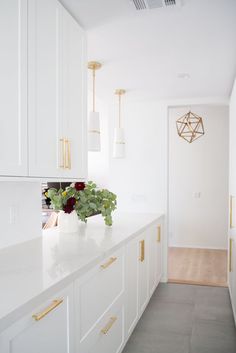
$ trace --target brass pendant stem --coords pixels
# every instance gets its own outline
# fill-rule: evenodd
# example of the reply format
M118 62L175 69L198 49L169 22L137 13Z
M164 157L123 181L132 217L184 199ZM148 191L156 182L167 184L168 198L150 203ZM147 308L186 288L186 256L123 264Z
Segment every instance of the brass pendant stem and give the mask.
M120 129L121 125L121 95L119 95L119 125L118 125Z
M124 95L126 91L123 89L116 89L115 91L115 95L118 95L119 99L119 106L118 121L118 127L121 128L121 96Z
M88 62L88 69L92 70L93 80L93 112L95 112L95 77L96 73L95 75L96 70L100 69L102 67L101 63L94 61L90 61L92 62Z
M95 69L93 69L93 112L95 112Z

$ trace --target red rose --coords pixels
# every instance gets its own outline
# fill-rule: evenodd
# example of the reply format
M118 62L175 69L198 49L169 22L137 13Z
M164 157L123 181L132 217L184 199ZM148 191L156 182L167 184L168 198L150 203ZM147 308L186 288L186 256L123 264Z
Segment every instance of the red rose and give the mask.
M70 197L67 201L67 206L72 206L73 207L76 203L76 199L74 197Z
M69 205L65 205L64 208L64 212L69 214L74 210L73 206Z
M76 182L75 184L75 188L77 191L81 191L85 189L85 183L83 182Z

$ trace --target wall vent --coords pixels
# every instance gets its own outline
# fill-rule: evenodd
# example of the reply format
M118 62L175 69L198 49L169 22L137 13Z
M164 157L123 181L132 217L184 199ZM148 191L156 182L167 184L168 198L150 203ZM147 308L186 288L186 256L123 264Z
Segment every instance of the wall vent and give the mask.
M133 3L137 11L138 10L152 9L169 7L181 6L181 0L131 0Z

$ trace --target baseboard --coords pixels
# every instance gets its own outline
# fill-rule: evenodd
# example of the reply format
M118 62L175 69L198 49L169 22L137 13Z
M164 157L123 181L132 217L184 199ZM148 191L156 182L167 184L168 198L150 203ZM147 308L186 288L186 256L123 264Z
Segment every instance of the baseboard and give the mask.
M168 278L168 283L181 284L196 285L203 286L220 287L226 288L229 287L225 284L209 282L204 281L204 282L199 281L187 280L180 280Z
M227 250L227 246L226 248L224 247L212 247L204 246L196 245L192 245L182 244L184 245L169 244L168 247L183 248L187 248L200 249L217 250Z

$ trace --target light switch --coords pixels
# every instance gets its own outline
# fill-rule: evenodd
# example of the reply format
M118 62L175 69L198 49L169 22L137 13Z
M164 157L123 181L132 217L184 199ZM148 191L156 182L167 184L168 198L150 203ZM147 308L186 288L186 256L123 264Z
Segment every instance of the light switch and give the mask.
M194 194L193 195L195 199L199 199L201 196L201 192L194 192Z
M16 224L17 220L17 216L18 208L16 205L11 205L9 208L9 222L11 225Z

